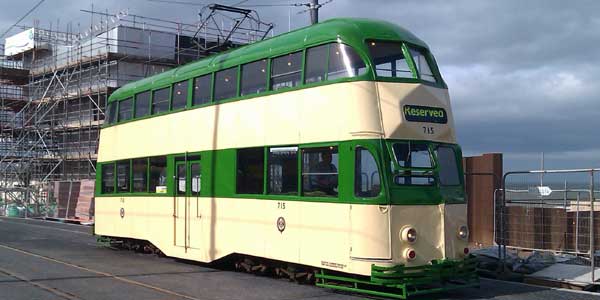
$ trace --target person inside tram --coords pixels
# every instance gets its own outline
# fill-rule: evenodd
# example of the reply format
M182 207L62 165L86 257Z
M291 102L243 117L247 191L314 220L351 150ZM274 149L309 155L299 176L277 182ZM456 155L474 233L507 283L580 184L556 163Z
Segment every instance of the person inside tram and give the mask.
M337 176L338 171L336 166L332 162L332 152L322 152L320 161L315 167L315 172L319 174L312 177L312 187L317 190L319 190L329 195L337 195L338 175Z

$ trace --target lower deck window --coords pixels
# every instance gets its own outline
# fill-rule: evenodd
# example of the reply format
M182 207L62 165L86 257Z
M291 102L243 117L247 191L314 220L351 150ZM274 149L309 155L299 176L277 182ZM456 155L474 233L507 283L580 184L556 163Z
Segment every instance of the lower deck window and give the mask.
M298 147L280 147L278 148L269 148L268 165L268 184L269 194L277 194L298 195L298 157L297 155Z
M355 154L355 195L359 197L375 197L379 195L381 188L380 176L375 158L373 156L368 150L362 147L357 147Z
M149 193L167 193L166 179L167 177L167 159L163 155L159 157L153 157L149 159L150 172L149 177Z
M122 193L126 192L130 192L130 161L128 160L126 161L118 162L117 165L117 192Z
M134 159L132 162L133 167L132 168L133 192L147 192L147 171L148 167L146 158L139 159Z
M258 148L240 149L237 153L237 163L236 186L236 193L241 194L259 194L263 193L264 167L264 148Z
M112 164L106 164L102 166L101 183L101 192L104 193L111 194L109 193L114 193L115 189L115 182L114 163L110 163Z
M339 165L338 160L338 151L337 147L331 146L332 147L327 147L303 149L302 154L302 190L304 196L316 196L337 197L338 193L338 169Z

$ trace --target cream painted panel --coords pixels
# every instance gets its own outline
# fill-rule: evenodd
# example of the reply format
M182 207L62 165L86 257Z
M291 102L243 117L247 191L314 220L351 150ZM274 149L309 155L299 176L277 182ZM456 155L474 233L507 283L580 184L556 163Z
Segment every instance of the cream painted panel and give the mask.
M351 205L350 210L351 244L352 250L350 254L352 258L383 259L391 259L390 238L390 231L389 206L361 205Z
M366 275L370 275L370 267L373 261L350 258L350 204L318 203L287 201L285 210L279 208L277 201L248 199L199 198L199 217L194 221L195 199L191 198L190 242L191 248L186 249L174 245L173 199L168 197L160 198L131 197L125 199L127 205L125 217L121 218L118 213L123 204L118 197L100 197L96 203L96 233L100 235L127 237L148 240L169 256L205 262L209 262L232 253L239 253L298 263L323 268ZM426 264L432 259L444 258L444 237L441 232L444 218L451 226L466 219L465 205L449 205L443 217L444 205L436 206L394 206L390 208L392 235L392 260L377 260L377 265L390 265L406 262L401 253L409 246L400 240L400 229L406 225L413 225L418 231L418 241L410 246L417 251L417 259L406 264L410 266ZM385 240L368 231L363 231L352 240L353 245L359 244L376 252L386 247ZM378 206L363 206L365 213L370 214L373 221L379 224L376 215L381 213ZM281 234L277 229L276 221L279 216L286 218L286 228ZM136 228L129 226L132 222L145 225ZM462 251L462 246L455 242L456 251ZM445 240L450 241L450 233ZM145 206L146 210L137 208Z
M383 135L374 82L350 82L328 85L228 103L161 116L110 127L101 130L98 162L129 158L217 149L249 147L253 146L294 144L379 137Z
M445 215L444 213L445 227L445 247L446 257L455 259L464 257L464 248L468 246L468 241L462 240L458 238L458 228L462 225L467 225L467 204L449 204L444 207Z
M350 255L350 231L349 204L337 204L321 203L301 202L300 209L300 221L302 225L302 237L299 242L300 246L300 261L304 264L347 272L351 270L352 265L349 259ZM367 269L370 275L370 264Z
M265 247L265 255L270 258L286 257L291 262L300 263L300 242L304 236L302 236L304 224L300 218L300 214L304 203L296 201L270 201L266 200L263 214L267 223L266 230L264 237ZM283 231L278 231L277 222L280 217L284 218L285 222L285 227Z
M447 90L435 88L420 84L403 84L384 82L377 83L382 111L383 126L386 138L395 139L409 139L428 140L452 143L456 142L453 117ZM402 111L403 105L413 105L439 107L444 108L447 114L448 120L448 124L440 124L416 122L408 122L404 120L404 116ZM433 127L435 134L425 134L422 126Z
M401 206L391 206L392 250L392 254L396 263L406 263L407 266L414 266L426 264L431 260L444 258L444 237L442 232L443 228L443 205L403 205ZM417 230L417 239L414 244L410 244L401 240L401 231L404 226L411 226ZM416 250L417 256L414 261L406 262L404 256L404 252L408 247Z

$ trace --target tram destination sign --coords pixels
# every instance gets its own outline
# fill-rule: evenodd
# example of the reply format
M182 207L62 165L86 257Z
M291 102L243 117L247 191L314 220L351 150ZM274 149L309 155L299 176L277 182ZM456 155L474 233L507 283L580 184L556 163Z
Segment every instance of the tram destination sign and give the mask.
M431 123L446 124L448 120L446 112L443 108L422 106L412 105L403 105L403 112L406 120L412 122L424 122Z

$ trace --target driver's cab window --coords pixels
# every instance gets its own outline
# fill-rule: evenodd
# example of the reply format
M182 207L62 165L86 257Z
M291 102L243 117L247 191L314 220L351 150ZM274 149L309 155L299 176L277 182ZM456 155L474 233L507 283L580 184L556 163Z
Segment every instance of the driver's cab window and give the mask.
M393 143L393 151L398 165L403 169L395 178L395 183L401 185L433 185L435 181L433 174L433 163L431 153L427 144L423 143L401 142Z
M381 190L381 186L380 175L376 161L370 151L362 147L357 147L355 153L355 195L358 197L375 197L379 195Z

